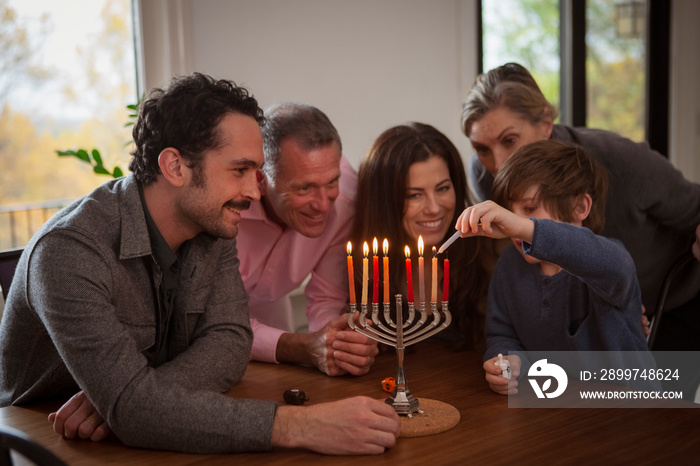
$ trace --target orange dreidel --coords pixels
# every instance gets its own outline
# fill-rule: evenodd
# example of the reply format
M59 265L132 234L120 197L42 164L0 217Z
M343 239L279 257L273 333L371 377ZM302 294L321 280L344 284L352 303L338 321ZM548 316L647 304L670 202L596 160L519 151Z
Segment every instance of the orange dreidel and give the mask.
M389 393L393 393L395 389L395 381L394 377L387 377L381 381L381 385L383 390Z

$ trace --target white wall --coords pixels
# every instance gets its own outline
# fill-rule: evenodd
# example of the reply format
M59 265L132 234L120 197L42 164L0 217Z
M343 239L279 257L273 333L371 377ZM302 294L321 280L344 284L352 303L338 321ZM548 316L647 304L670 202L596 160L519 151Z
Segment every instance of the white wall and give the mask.
M143 67L142 89L165 85L172 76L197 71L232 80L249 88L264 107L285 100L298 100L315 105L327 113L340 132L346 154L356 168L376 135L390 126L413 120L429 123L441 130L455 143L466 160L472 154L468 142L458 129L461 102L476 75L476 0L140 0L139 13L143 22ZM691 180L700 182L700 91L697 83L700 76L700 2L693 0L672 0L670 159Z
M198 71L220 78L231 79L250 90L264 108L274 103L291 100L315 105L327 114L340 133L346 155L355 167L376 137L388 127L413 120L432 124L448 136L467 158L472 150L459 128L461 102L476 75L476 5L474 0L235 0L143 0L141 8L144 23L153 25L144 29L144 59L155 58L145 72L145 87L163 86L172 75Z

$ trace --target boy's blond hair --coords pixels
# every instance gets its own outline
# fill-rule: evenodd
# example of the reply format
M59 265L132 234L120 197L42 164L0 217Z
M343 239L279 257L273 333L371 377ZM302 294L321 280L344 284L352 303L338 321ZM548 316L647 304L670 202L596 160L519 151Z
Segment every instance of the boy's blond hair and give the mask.
M492 193L493 201L510 210L513 202L520 200L526 191L533 185L539 186L536 200L544 206L550 214L560 221L570 223L574 221L574 210L576 198L587 193L593 198L590 212L582 224L599 235L605 225L605 207L608 180L607 171L580 146L571 146L552 140L543 140L522 147L512 154L499 170L494 182Z

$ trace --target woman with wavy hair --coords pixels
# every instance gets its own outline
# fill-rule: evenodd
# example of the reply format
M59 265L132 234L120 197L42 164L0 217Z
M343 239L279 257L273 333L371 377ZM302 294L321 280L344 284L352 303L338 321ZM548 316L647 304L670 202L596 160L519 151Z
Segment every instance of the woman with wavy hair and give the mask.
M408 245L411 251L413 276L417 277L418 252L417 247L418 237L422 236L425 246L425 284L430 287L432 246L438 247L454 233L456 220L465 207L469 205L467 177L459 152L446 136L430 125L414 122L389 128L379 136L361 162L359 170L355 220L351 236L356 261L362 258L362 243L376 237L381 243L385 237L389 241L390 279L391 295L402 293L406 308L407 285L404 246ZM483 320L489 273L496 258L491 240L486 237L457 240L442 256L450 258L449 300L453 324L434 338L455 346L481 349L483 345ZM442 290L443 257L440 257L438 271L438 288ZM420 293L418 280L413 280L413 293L417 302ZM355 275L357 290L361 286L360 275ZM430 300L430 289L425 289L424 294ZM381 281L379 287L383 293Z

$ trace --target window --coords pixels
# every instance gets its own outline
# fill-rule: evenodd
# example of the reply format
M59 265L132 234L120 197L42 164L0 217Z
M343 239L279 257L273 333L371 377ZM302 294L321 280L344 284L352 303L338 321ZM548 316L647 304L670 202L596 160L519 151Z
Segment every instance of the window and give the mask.
M532 74L544 94L553 105L559 106L560 73L559 32L559 0L482 0L483 62L483 70L487 71L508 62L516 62L526 67Z
M608 0L586 0L586 125L593 128L602 128L619 134L639 142L644 139L645 111L645 2L637 0L612 1Z
M92 173L91 167L73 157L58 157L55 151L79 147L87 149L98 148L108 169L117 165L125 169L129 159L130 127L125 127L128 117L127 105L136 103L136 78L131 0L73 0L66 2L51 0L0 0L0 47L3 51L0 67L0 192L0 249L22 246L41 222L30 215L9 220L8 204L37 203L61 204L60 200L83 196L109 178ZM18 235L8 231L10 222L26 224L18 227L19 236L12 245L9 237Z
M584 1L561 0L585 5L585 18L578 17L580 10L574 9L572 22L583 22L585 31L585 110L585 126L609 130L638 141L645 138L645 65L646 61L645 0L588 0ZM562 18L560 0L482 0L483 56L483 69L488 70L509 61L519 62L530 70L548 100L561 108L560 89L562 62L561 25L569 19ZM580 76L573 76L574 81L583 82ZM569 9L573 3L565 3ZM572 57L577 61L583 57ZM571 28L570 23L562 26Z

